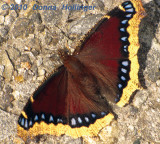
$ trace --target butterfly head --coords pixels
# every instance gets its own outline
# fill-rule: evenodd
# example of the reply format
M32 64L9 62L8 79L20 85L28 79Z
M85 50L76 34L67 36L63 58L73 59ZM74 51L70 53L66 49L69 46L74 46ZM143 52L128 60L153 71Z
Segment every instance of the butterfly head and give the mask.
M68 50L64 49L59 49L58 52L58 54L63 62L68 58L69 54L68 55Z

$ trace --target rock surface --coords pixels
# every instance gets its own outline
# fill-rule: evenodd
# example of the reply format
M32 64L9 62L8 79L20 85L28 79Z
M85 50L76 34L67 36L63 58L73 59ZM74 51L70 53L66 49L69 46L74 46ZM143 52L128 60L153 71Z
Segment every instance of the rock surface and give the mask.
M39 0L39 3L26 0L22 0L22 5L27 4L28 8L27 10L12 10L8 7L14 0L3 0L0 4L0 143L19 144L24 144L23 140L19 138L16 134L17 119L28 99L45 77L49 75L55 68L61 65L61 63L57 55L57 49L66 47L66 42L70 46L74 45L78 39L80 39L102 16L124 1L106 0L101 1L95 0L88 0L88 2L81 0L69 1L70 5L74 4L95 5L97 9L90 11L70 11L59 9L68 2L64 0L60 2L55 0ZM143 0L144 7L148 15L142 20L139 34L141 47L138 53L140 66L139 77L142 85L144 89L137 92L130 104L122 108L115 107L114 110L118 116L117 120L113 121L110 126L105 127L99 134L99 137L95 137L93 138L87 137L76 139L66 136L57 137L49 135L44 135L32 140L28 139L27 142L32 144L41 143L54 144L52 143L75 144L91 144L144 144L160 144L160 61L160 4L158 0ZM32 10L31 8L35 4L52 5L57 5L57 10ZM2 5L7 4L4 2L8 3L5 10L2 9Z

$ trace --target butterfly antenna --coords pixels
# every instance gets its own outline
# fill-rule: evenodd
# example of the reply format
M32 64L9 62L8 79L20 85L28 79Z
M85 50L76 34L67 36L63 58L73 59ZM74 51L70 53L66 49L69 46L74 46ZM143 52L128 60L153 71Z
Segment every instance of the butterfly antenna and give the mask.
M56 25L54 26L57 27L61 32L64 36L70 40L72 40L63 30Z
M65 45L65 47L69 53L70 55L71 53L71 52L70 48L68 44L68 42L66 42ZM71 40L65 33L64 31L60 29L57 25L55 25L61 32L64 36ZM60 46L59 50L58 51L58 55L62 56L60 55L62 55L62 51L64 51L62 47ZM48 30L52 37L53 39L52 33L48 27L46 26L44 27Z
M61 32L67 39L71 40L71 38L70 37L66 35L67 34L56 25L54 26L57 27ZM51 35L53 39L53 35L49 28L45 25L45 27Z

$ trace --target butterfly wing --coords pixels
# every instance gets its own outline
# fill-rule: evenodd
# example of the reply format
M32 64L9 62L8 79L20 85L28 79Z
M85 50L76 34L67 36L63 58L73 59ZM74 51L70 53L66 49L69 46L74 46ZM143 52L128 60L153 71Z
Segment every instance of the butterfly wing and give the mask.
M113 90L111 94L105 94L106 99L113 101L111 102L116 102L118 106L123 106L128 102L131 95L135 90L140 88L138 77L139 66L138 62L137 53L139 48L138 35L140 20L144 17L145 13L140 1L133 0L125 2L120 6L121 10L116 9L110 13L110 18L105 18L100 21L94 29L94 33L90 32L84 42L75 53L79 53L78 57L81 62L89 67L92 72L97 76L95 77L101 76L102 81ZM108 90L103 93L107 93Z
M91 95L86 95L82 90L84 87L79 86L79 85L72 76L71 73L67 72L65 67L63 66L58 69L58 72L54 74L43 84L42 84L29 100L21 114L19 118L18 125L18 135L22 137L25 140L33 137L40 134L51 134L59 136L59 135L66 134L70 135L73 137L78 137L84 135L96 135L100 129L112 120L114 115L110 114L106 117L110 110L109 105L100 99L93 100L88 97ZM90 125L96 122L96 125Z
M36 129L39 129L40 126L35 126L41 124L44 120L47 124L55 122L53 123L56 125L59 123L67 124L67 120L65 116L67 115L66 103L67 91L67 86L68 74L65 67L61 66L58 70L59 71L50 76L50 78L43 84L39 87L31 97L26 105L19 118L18 124L18 133L21 137L25 139L29 136L34 136L42 133L45 132L45 127L44 130L37 131Z

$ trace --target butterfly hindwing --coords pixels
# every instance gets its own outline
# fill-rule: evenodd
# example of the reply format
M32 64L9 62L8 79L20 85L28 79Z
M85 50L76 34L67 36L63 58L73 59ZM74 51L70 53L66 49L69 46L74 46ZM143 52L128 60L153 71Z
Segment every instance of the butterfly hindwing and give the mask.
M66 70L63 66L59 68L57 73L53 74L45 83L38 88L38 89L29 100L25 107L24 108L24 112L22 113L21 117L24 119L30 119L32 122L32 124L29 128L29 123L27 128L25 125L22 121L19 121L19 124L27 129L28 129L33 126L33 125L35 122L39 122L44 119L47 122L49 122L49 119L50 115L54 116L54 122L56 117L57 118L59 117L57 116L65 115L66 111L65 107L65 101L67 93L67 74ZM23 113L25 113L25 115L23 115Z
M59 68L58 72L54 74L41 86L37 90L30 99L24 109L19 119L18 124L19 122L18 131L19 135L25 139L28 137L36 136L36 135L45 133L57 135L66 134L76 137L80 135L94 135L100 130L102 125L105 125L108 121L108 124L113 117L110 113L106 118L105 116L109 113L110 109L109 105L104 101L98 97L93 99L91 99L90 93L86 93L83 91L84 85L79 85L79 83L73 78L71 73L67 72L64 66ZM91 124L95 123L98 118L101 121L97 121L97 124L90 127ZM83 128L84 125L87 128ZM98 123L103 122L103 124Z

